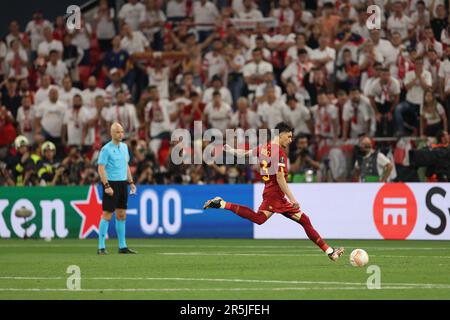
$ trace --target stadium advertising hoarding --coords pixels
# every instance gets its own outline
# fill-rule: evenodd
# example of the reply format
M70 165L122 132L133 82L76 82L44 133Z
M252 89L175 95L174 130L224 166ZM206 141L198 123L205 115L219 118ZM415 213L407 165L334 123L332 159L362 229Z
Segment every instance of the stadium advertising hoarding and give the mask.
M450 240L450 184L446 183L429 184L425 183L393 183L389 184L375 183L360 184L350 183L326 184L296 184L290 185L294 195L299 201L302 211L309 215L314 226L324 238L335 239L405 239L428 240ZM269 238L293 238L306 239L306 235L300 226L280 215L274 215L264 225L254 225L254 237L260 239ZM256 210L260 204L263 185L257 184L254 191Z
M202 206L205 201L219 194L231 201L251 207L253 203L253 185L216 185L214 186L138 186L137 194L129 197L127 214L127 237L218 238L251 238L253 234L253 223L232 214L225 214L216 210L203 211ZM37 238L86 238L97 237L100 217L102 211L101 204L102 191L100 187L0 187L0 238L24 237L26 228L26 237ZM16 216L15 212L22 207L29 209L33 213L26 223L24 218ZM109 228L109 237L116 237L114 226Z
M315 227L325 238L348 239L425 239L450 240L450 226L447 222L450 218L450 184L428 184L422 183L400 184L381 184L377 183L359 184L344 183L334 184L307 183L290 185L303 210L310 216ZM229 212L215 209L204 211L202 207L204 201L218 195L229 201L257 209L261 201L263 184L250 185L162 186L139 186L137 194L129 197L129 204L127 222L127 237L150 237L193 238L306 238L304 231L299 225L279 215L275 215L260 227ZM0 238L24 237L27 224L27 236L34 238L88 238L97 237L101 208L102 190L98 187L1 187L0 192ZM24 218L18 217L13 213L23 207L30 209L33 215L25 222ZM116 237L115 228L111 227L109 231L109 237Z

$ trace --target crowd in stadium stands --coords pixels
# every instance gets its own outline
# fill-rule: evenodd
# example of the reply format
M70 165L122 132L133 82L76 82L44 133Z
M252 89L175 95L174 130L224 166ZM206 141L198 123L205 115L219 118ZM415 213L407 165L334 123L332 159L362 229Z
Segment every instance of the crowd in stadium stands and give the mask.
M144 184L252 183L260 179L255 165L223 165L212 163L175 165L169 158L172 149L171 134L175 129L247 129L272 128L282 120L294 128L295 139L289 151L290 181L382 181L384 167L392 167L387 181L434 181L433 172L425 174L411 165L408 151L417 147L447 148L450 107L450 45L449 0L280 0L276 1L230 0L143 0L129 0L117 9L114 1L100 0L93 14L82 16L80 29L69 31L63 16L49 22L43 12L35 12L30 22L23 26L11 20L8 34L0 43L0 185L81 185L99 182L96 165L100 147L110 139L108 126L117 121L123 125L131 156L130 166L136 182ZM366 25L368 5L381 7L381 28L369 30Z

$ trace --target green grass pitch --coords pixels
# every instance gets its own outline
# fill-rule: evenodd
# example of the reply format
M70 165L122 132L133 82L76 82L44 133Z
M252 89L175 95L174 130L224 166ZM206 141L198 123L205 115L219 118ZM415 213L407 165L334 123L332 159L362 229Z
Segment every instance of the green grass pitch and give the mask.
M346 247L346 252L339 262L333 263L308 240L168 239L128 239L128 246L139 251L139 255L118 255L117 250L117 240L107 240L110 256L96 256L96 240L55 240L48 242L41 240L2 240L0 242L0 299L212 299L438 299L450 299L450 243L446 241L391 241L343 240L329 241L333 245L342 245ZM369 265L377 265L381 271L381 289L368 290L366 283L369 275L366 267L360 268L351 267L348 254L355 248L364 248L370 255ZM75 264L81 269L81 291L67 290L67 267Z

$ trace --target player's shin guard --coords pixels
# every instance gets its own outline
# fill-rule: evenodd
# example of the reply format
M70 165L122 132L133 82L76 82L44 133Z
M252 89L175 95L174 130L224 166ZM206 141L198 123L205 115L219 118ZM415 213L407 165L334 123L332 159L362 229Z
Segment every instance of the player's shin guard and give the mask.
M102 218L99 225L99 239L98 248L101 249L105 249L105 241L108 229L109 223L110 222Z
M332 250L321 237L318 232L314 229L308 216L304 213L301 216L300 220L298 221L302 226L304 229L309 239L315 243L318 246L325 252L327 253L331 250Z
M127 248L127 246L125 238L125 224L126 220L117 220L117 218L115 222L117 237L118 235L119 245L119 249Z
M248 207L226 202L225 205L225 209L229 210L233 212L241 217L249 220L259 225L263 224L268 219L266 215L262 212L255 212L249 208Z

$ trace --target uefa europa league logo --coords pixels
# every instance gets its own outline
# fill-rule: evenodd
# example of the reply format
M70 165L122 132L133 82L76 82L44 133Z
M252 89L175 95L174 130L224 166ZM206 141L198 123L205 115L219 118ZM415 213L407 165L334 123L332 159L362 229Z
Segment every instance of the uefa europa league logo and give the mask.
M381 16L382 12L380 7L376 5L370 5L367 9L367 13L370 15L367 20L366 23L366 27L370 30L377 29L381 29Z

